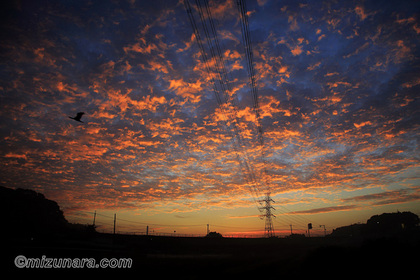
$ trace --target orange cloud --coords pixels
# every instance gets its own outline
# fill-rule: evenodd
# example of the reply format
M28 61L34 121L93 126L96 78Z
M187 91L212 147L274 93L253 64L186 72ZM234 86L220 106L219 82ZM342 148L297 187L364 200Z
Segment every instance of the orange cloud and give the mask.
M321 65L321 62L318 62L310 66L308 66L307 70L311 71L317 68Z
M356 205L344 205L342 206L334 206L328 207L318 208L307 210L297 211L287 213L289 214L313 214L324 213L340 211L347 211L355 209L359 207Z
M356 123L352 124L357 128L360 128L365 126L368 125L372 125L372 122L370 121L364 121L366 122L362 122L358 124Z
M19 154L10 152L6 154L5 153L4 157L9 158L17 158L24 159L26 160L27 158L26 154Z
M289 30L295 31L299 29L299 25L298 25L296 17L295 17L291 15L289 15L288 18L288 23L290 23L289 27L291 29Z
M406 88L410 88L414 87L418 85L420 85L420 77L419 77L417 78L416 78L413 80L402 84L402 87Z
M147 44L146 40L144 38L140 38L138 42L134 44L123 48L124 52L128 53L131 52L135 52L143 54L151 54L151 52L158 49L158 48L155 44L151 43Z
M364 8L361 6L356 6L355 10L354 8L355 13L359 16L362 21L366 19L368 15L365 12Z
M302 52L302 46L296 46L292 48L291 49L291 53L295 56L297 56L301 54Z
M194 83L188 83L183 80L184 79L180 79L176 80L174 78L173 80L169 80L170 84L168 90L174 91L176 94L182 97L192 103L196 103L200 102L201 98L201 95L199 94L202 90L201 84L202 84L200 80L198 80Z

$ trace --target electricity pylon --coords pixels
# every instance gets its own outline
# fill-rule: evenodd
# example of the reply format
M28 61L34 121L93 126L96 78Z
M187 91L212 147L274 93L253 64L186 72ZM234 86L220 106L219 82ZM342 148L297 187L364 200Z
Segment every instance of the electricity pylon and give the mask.
M261 210L265 210L265 214L260 215L260 217L265 219L265 236L268 237L275 237L273 223L271 218L276 216L271 212L272 209L275 210L275 208L271 206L271 202L275 202L271 199L270 194L270 192L267 192L265 198L261 200L259 200L260 203L264 202L264 206L259 208Z

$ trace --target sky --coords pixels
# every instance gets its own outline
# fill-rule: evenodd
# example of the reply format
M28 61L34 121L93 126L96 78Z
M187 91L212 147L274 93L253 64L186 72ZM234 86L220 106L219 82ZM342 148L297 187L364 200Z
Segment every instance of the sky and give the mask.
M208 4L228 79L227 102L219 105L215 88L215 60L206 60L200 48L183 1L148 1L132 0L110 1L23 1L1 3L0 83L0 186L32 189L57 202L70 222L92 223L95 210L97 230L110 232L116 212L118 232L144 232L147 224L151 233L205 234L207 223L211 230L226 234L261 234L264 230L260 200L268 190L273 200L274 228L279 235L289 233L291 224L294 233L304 233L307 223L313 223L314 230L322 234L324 224L329 231L339 226L366 221L370 216L385 212L410 211L420 215L419 101L420 75L420 3L413 1L246 1L260 118L255 113L238 6L234 0L209 0ZM215 38L206 39L197 3L190 0L191 10L204 46ZM83 111L82 123L69 119ZM212 50L206 47L204 51L209 57Z

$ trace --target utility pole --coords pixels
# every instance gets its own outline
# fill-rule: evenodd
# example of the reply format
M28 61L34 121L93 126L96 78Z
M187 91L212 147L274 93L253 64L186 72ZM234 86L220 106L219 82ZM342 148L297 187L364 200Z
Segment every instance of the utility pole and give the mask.
M93 223L93 227L95 228L96 214L96 209L94 212Z
M312 223L308 223L308 237L310 237L310 229L312 229Z
M324 228L324 238L326 235L326 226L325 225L321 225L319 226Z
M275 210L275 208L271 206L271 202L275 202L271 199L270 194L270 192L267 192L265 198L259 201L260 202L264 202L264 206L259 208L261 209L259 210L265 210L265 214L261 215L260 216L260 217L265 219L265 236L268 237L273 237L274 235L274 229L272 219L272 217L275 217L275 215L271 213L271 209Z
M209 233L209 224L207 224L207 236Z
M293 235L292 228L292 224L290 224L290 229L291 235Z
M116 213L114 213L114 222L113 233L115 236L116 228Z
M149 227L147 224L146 231L146 236L150 235L149 234Z

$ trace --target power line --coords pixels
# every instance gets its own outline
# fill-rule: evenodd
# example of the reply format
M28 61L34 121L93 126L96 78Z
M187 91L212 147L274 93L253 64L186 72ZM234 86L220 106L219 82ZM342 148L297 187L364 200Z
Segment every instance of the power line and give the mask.
M258 137L260 148L261 146L261 158L263 165L263 173L266 185L266 192L269 192L270 184L269 180L270 178L267 173L265 144L264 140L262 124L261 111L259 101L259 96L255 71L253 57L253 51L251 37L249 29L248 16L247 14L246 1L238 0L237 5L239 11L240 17L242 35L245 54L247 65L247 69L249 76L249 82L251 89L253 104L253 109L256 116Z
M241 171L245 178L245 180L251 188L251 194L255 203L257 203L256 197L260 197L260 193L258 181L246 150L244 149L244 145L239 125L239 121L237 115L237 105L234 98L229 97L228 91L231 91L230 84L227 75L227 71L224 62L217 34L209 6L207 0L204 3L206 13L205 15L200 0L196 0L196 8L198 12L210 54L211 63L212 67L210 66L209 59L205 50L200 33L197 26L189 0L185 0L184 4L200 50L203 61L205 63L206 69L212 81L216 99L221 109L228 132L230 133L228 122L233 130L233 147L237 156ZM216 80L213 76L214 72L216 76ZM211 37L209 29L212 33Z
M107 218L113 219L114 217L101 214L97 213L96 215Z
M205 227L208 225L214 228L237 229L241 229L241 232L252 231L257 231L261 229L243 227L241 226L222 225L214 224L167 224L146 222L124 219L120 218L115 214L115 216L111 216L102 214L96 211L97 216L106 218L111 219L115 218L115 222L116 226L114 227L123 228L133 228L138 231L139 228L135 226L140 226L142 230L141 232L146 232L146 227L149 226L169 228L190 227ZM105 222L97 218L96 225L100 227L105 225L109 227L113 227L115 223L111 222ZM90 214L94 214L96 212L84 211L79 212ZM85 220L89 219L85 217L81 218Z
M251 38L249 28L246 4L245 1L238 0L237 3L241 21L241 27L243 42L247 64L247 68L249 76L252 95L253 97L253 108L256 116L258 137L260 148L261 146L261 157L263 165L263 175L265 179L265 190L266 195L264 199L259 201L264 202L264 206L259 209L265 210L265 214L261 215L265 220L265 233L268 238L274 236L274 229L272 219L272 217L276 217L272 214L272 210L276 210L271 205L272 200L270 196L270 188L269 177L267 173L265 154L265 149L260 110L258 90L256 83L255 72L253 60L253 55Z
M131 220L124 219L120 218L116 218L116 219L119 223L120 221L133 224L138 224L147 226L148 225L156 226L169 227L193 227L204 226L207 224L159 224L155 223L143 222ZM110 216L106 215L96 212L96 215L102 217L113 219L114 219L114 216ZM92 214L94 214L94 212L83 211L79 211L82 212ZM105 223L99 220L99 223ZM98 222L98 220L95 221Z

